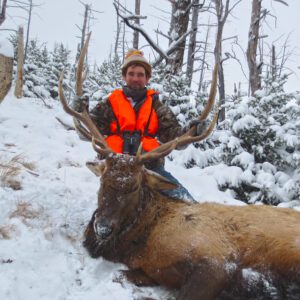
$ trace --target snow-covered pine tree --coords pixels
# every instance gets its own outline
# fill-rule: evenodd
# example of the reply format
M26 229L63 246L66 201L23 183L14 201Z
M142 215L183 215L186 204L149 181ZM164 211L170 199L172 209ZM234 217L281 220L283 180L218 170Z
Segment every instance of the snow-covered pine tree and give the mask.
M90 73L86 84L86 88L90 91L92 100L98 100L104 98L111 92L115 89L121 87L122 85L121 64L122 65L120 58L117 56L115 56L111 59L105 60L100 67L94 66L93 72Z
M192 91L189 87L187 77L183 74L176 75L172 75L168 72L168 68L163 62L153 70L153 74L150 83L150 87L154 89L160 93L160 100L166 105L170 107L176 116L179 122L182 126L186 125L188 121L189 121L197 115L196 109L191 99Z
M48 64L49 60L48 54L45 47L41 50L42 44L41 46L37 39L33 39L29 41L26 60L24 66L24 84L23 89L25 97L30 97L47 98L50 96L49 92L45 88L45 86L47 81L45 75L46 75L45 71Z
M46 88L49 91L52 98L57 99L58 95L58 83L61 72L64 70L64 79L68 78L70 71L70 51L61 43L59 44L55 44L54 49L50 54L50 64L49 64L47 72L50 76L47 82ZM69 90L67 85L65 83L64 86L64 90ZM67 83L68 80L63 81Z
M268 78L265 79L263 88L255 93L254 97L237 98L227 113L227 117L230 121L232 135L222 135L221 144L223 160L229 165L238 167L242 170L238 184L233 189L237 193L237 197L249 203L253 203L259 201L270 204L277 204L292 201L300 197L300 111L299 107L300 97L296 94L286 93L283 88L288 76L284 76L275 82Z

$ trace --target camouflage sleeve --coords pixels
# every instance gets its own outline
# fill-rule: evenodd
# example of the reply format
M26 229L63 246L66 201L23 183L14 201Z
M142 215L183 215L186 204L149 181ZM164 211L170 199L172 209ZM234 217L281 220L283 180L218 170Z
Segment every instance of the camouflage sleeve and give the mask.
M93 120L102 135L108 135L110 132L110 124L112 120L116 120L110 104L109 103L108 99L105 99L105 100L98 103L90 112L91 119Z
M158 131L158 138L160 142L165 143L179 136L183 133L183 129L182 128L179 124L176 118L176 117L170 108L162 103L159 99L154 99L153 104L153 108L155 111L158 117L159 128Z

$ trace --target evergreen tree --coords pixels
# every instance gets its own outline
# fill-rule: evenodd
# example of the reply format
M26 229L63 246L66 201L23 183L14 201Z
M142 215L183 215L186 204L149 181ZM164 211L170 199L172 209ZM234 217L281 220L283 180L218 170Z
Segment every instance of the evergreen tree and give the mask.
M69 77L70 69L70 51L61 43L59 44L55 44L54 49L50 54L51 60L50 64L47 71L50 77L49 78L46 87L48 91L49 91L52 98L57 99L58 97L58 83L60 76L61 73L64 69L64 77L65 79ZM64 89L68 91L68 86L64 83ZM68 80L64 81L65 82Z
M166 65L165 64L161 64L153 70L153 75L151 79L150 86L159 92L161 101L166 105L170 107L176 116L179 122L183 127L186 123L197 115L197 111L194 104L192 103L191 98L192 92L189 86L187 78L183 74L175 75L171 75Z
M105 97L116 88L121 88L122 84L121 66L122 64L118 56L114 56L113 58L108 60L104 61L100 67L95 66L93 72L89 76L86 87L91 93L93 100L97 100L101 99Z
M239 186L234 188L240 198L247 202L252 202L261 201L264 203L275 204L300 198L300 178L299 174L300 166L300 121L299 96L285 92L283 87L288 77L284 76L275 82L268 78L265 79L263 89L257 92L254 97L249 97L236 99L227 114L230 121L232 137L228 136L224 139L222 144L223 158L226 163L232 166L240 167L243 171L241 175Z
M23 88L25 97L29 97L48 98L50 93L45 89L46 81L47 83L45 69L47 65L48 60L47 55L45 51L45 45L43 50L41 50L41 46L36 38L29 41L27 53L27 57L24 66L24 86Z

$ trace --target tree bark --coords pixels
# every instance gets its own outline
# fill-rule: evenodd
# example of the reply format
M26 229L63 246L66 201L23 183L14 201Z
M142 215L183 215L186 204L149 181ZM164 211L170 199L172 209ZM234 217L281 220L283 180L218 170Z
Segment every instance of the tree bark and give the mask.
M208 42L210 31L210 22L209 20L208 25L206 35L204 46L203 53L202 61L200 70L200 76L199 81L198 90L200 93L202 89L203 91L204 77L204 69L206 58L206 57L208 50Z
M218 76L219 82L218 86L219 96L219 108L220 106L219 121L221 122L225 120L225 108L223 107L225 103L225 87L224 72L222 62L222 42L224 26L226 22L229 12L229 4L230 0L226 0L225 8L223 3L221 2L224 0L215 0L215 6L217 17L217 36L216 45L214 51L215 58L216 64L217 62L219 66L218 69Z
M261 15L261 6L262 0L252 0L252 7L251 22L248 35L247 59L249 71L249 80L251 95L253 96L257 90L261 89L261 79L259 75L260 71L257 62L257 51L258 45Z
M3 0L1 7L0 16L0 27L5 20L6 18L6 16L7 0Z
M191 6L191 0L183 0L179 1L173 1L172 13L173 11L171 22L170 29L169 33L172 41L176 41L187 32L189 20L189 13ZM178 46L174 52L173 51L170 71L173 75L179 74L182 69L184 55L186 43L186 37Z
M133 47L134 49L138 49L139 45L139 33L136 29L133 34ZM141 1L139 0L135 0L135 15L140 15L140 11ZM138 17L135 21L135 22L138 26L140 24L140 20Z
M188 81L189 86L191 87L192 80L194 68L194 61L196 45L196 39L197 35L198 23L199 9L200 11L199 4L199 0L195 0L193 4L194 4L194 6L192 12L192 17L191 24L192 32L189 39L188 51L187 62L187 69L186 74Z
M31 21L33 5L33 1L31 0L29 0L28 16L27 29L26 38L25 49L24 60L25 60L27 56L28 42L29 44L30 29Z
M1 103L7 94L11 86L12 80L13 63L13 59L12 57L8 57L1 54L0 55L0 105Z
M22 98L23 94L23 75L24 55L24 31L23 27L19 27L18 36L18 41L17 60L17 73L16 77L15 96L18 98Z
M117 13L117 18L116 23L117 21L116 37L115 41L114 52L115 57L119 56L118 55L119 41L121 29L121 25L119 19L120 18L118 14ZM119 9L119 1L120 0L116 1L116 4Z
M81 31L81 47L80 47L82 50L86 36L87 23L88 19L89 10L90 8L88 4L85 4L85 8L84 17L83 25Z

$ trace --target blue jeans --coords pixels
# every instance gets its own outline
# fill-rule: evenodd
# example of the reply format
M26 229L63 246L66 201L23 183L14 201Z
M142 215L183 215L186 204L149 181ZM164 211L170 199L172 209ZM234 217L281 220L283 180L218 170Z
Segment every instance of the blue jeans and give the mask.
M174 198L185 200L190 202L197 203L193 197L188 191L185 187L183 187L181 183L169 172L167 172L163 166L158 166L151 170L159 174L178 186L177 188L168 190L161 191L161 193L169 197Z

